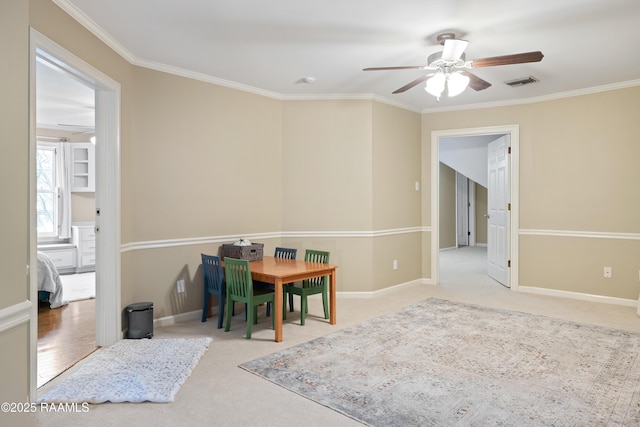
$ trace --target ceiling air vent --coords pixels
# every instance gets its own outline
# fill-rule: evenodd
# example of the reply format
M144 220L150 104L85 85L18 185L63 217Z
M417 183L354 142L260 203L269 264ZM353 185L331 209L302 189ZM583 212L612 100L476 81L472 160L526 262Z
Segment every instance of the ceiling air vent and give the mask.
M540 81L538 79L532 76L527 76L529 77L520 78L504 82L507 85L513 87L522 86L533 83Z

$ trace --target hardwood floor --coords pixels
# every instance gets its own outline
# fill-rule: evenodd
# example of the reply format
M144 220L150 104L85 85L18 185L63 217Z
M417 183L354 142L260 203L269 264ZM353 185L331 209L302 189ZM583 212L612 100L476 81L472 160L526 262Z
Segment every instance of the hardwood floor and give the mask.
M97 349L95 342L95 299L90 299L72 302L67 305L56 309L51 309L47 307L39 307L38 320L37 379L37 387L40 387Z

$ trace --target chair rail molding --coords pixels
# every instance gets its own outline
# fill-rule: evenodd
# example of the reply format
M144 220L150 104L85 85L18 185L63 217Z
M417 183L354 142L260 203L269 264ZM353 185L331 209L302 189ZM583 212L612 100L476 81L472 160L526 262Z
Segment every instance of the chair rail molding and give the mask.
M587 231L561 230L537 229L519 229L519 235L539 236L558 237L598 238L603 239L628 240L640 240L640 233L629 233L609 232Z
M414 227L369 231L307 231L285 232L273 232L246 234L211 236L145 241L125 243L121 245L121 252L126 252L140 250L196 245L222 243L226 243L244 238L249 240L264 239L293 238L373 238L385 236L418 233L431 231L431 227L419 227Z
M18 326L21 324L26 323L30 320L30 312L32 308L32 303L26 299L25 301L0 309L0 333L2 333Z

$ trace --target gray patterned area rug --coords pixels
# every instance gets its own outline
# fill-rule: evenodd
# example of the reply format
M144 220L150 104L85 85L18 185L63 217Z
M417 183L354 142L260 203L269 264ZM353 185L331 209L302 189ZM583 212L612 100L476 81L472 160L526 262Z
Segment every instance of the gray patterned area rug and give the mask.
M179 338L177 339L156 339L122 340L109 347L96 351L85 364L61 383L40 398L39 402L63 403L145 402L170 403L206 351L212 340L211 338Z
M429 299L398 311L276 353L239 365L244 369L314 401L370 426L614 426L640 426L640 334L582 324L512 311L498 310L437 299Z

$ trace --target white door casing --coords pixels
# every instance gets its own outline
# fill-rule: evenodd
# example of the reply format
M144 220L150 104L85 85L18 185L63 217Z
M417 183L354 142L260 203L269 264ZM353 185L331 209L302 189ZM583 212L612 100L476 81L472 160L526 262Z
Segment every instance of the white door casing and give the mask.
M489 175L488 182L488 201L487 268L488 275L505 286L509 287L509 277L508 273L509 265L509 218L509 135L506 135L488 144L488 171Z
M519 226L518 216L519 206L519 125L504 125L431 131L430 150L426 150L429 155L425 160L430 168L430 179L431 183L430 194L430 213L431 223L425 228L430 244L430 276L424 283L439 284L439 226L440 222L439 215L439 185L440 141L445 138L481 135L508 135L511 148L508 179L509 183L509 197L511 208L508 227L509 241L509 257L511 264L508 273L510 289L517 291L519 286L518 279L519 268L518 261L519 236L518 232Z

